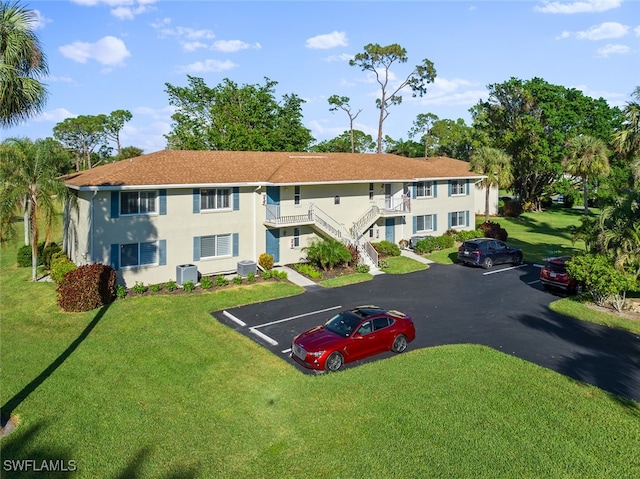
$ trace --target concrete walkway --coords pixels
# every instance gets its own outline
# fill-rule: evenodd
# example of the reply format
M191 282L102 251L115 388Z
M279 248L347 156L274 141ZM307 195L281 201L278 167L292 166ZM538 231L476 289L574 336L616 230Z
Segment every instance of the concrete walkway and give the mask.
M415 253L411 250L403 249L405 250L401 250L401 255L412 259L419 262L427 264L433 263L434 262L421 256Z

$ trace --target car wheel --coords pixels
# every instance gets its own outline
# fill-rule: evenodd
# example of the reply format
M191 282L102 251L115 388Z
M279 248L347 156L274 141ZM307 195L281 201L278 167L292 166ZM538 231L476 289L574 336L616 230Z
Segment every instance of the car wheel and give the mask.
M333 352L327 359L325 363L325 368L327 371L334 372L339 370L342 366L344 362L342 355L337 352Z
M514 258L512 264L515 266L521 265L523 261L522 255L521 254L517 254Z
M493 260L489 257L488 257L483 261L482 265L484 269L490 269L493 265Z
M406 350L408 345L407 337L401 334L397 336L394 340L392 347L392 351L396 353L400 353Z

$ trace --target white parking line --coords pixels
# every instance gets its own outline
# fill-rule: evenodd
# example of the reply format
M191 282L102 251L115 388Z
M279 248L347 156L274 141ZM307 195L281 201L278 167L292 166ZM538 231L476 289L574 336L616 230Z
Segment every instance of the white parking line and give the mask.
M527 264L521 264L521 265L505 268L499 270L495 270L483 273L483 275L488 275L497 273L511 270L527 266Z
M286 349L281 351L282 354L287 354L291 352L293 350L290 348Z
M242 321L238 318L233 315L227 311L225 310L222 311L223 315L224 315L241 326L244 327L246 326L246 323Z
M528 285L537 284L535 283L540 283L540 280L539 279L537 280L526 283Z
M278 343L277 341L262 333L258 331L254 328L253 327L249 329L252 333L258 336L269 343L274 346L279 344Z
M336 306L320 310L313 311L286 318L265 323L258 325L252 327L253 329L260 328L296 319L303 317L321 313L337 309L341 309L343 307L339 305Z

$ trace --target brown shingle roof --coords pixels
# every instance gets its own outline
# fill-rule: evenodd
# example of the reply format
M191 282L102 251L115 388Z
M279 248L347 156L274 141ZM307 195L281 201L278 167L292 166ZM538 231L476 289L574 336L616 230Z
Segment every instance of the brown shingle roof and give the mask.
M164 150L101 166L65 176L65 183L70 187L131 186L193 185L220 184L292 184L382 181L404 181L441 178L481 178L478 174L470 172L468 162L444 157L437 157L425 159L414 159L388 154L315 153L219 151L193 151Z

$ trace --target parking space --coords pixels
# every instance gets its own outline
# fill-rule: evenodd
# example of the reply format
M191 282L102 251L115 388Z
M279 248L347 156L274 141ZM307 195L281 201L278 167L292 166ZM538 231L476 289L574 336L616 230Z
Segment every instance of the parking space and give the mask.
M549 310L549 303L559 298L545 292L539 282L539 269L532 265L496 267L488 272L481 268L433 264L428 270L402 275L380 275L370 281L338 288L315 288L297 296L211 313L217 320L252 339L303 372L312 373L295 363L289 356L292 338L299 333L322 323L338 311L366 304L374 304L384 308L400 310L412 316L416 327L416 339L409 346L408 351L438 345L467 343L482 344L622 395L640 400L640 336L573 320ZM383 359L394 353L386 353L367 361Z

